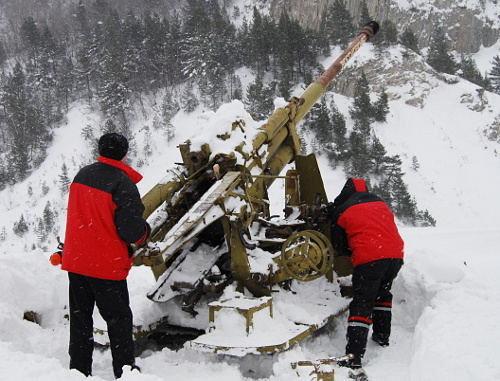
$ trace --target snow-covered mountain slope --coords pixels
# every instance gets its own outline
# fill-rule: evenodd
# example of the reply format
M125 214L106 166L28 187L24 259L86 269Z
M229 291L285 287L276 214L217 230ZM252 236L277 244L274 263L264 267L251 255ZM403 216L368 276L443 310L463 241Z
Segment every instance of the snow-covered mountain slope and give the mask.
M393 84L386 87L391 96L388 122L375 126L377 135L391 154L400 154L404 164L405 179L420 208L427 209L437 220L437 228L401 228L406 244L406 264L395 284L395 311L393 335L390 348L383 349L369 345L365 365L367 372L374 381L409 380L494 380L500 374L496 347L500 338L493 319L500 306L499 283L496 273L500 240L500 201L498 197L500 178L499 142L489 141L484 133L499 118L500 96L490 93L479 94L477 87L460 79L415 72L413 78L424 76L422 81ZM47 159L26 181L3 190L0 195L0 291L0 368L4 380L84 380L83 376L67 369L68 324L64 316L67 312L67 283L65 274L48 263L49 254L55 247L54 234L63 234L66 196L60 189L61 165L66 163L69 178L73 176L81 165L92 160L91 145L80 132L89 124L94 130L94 138L99 136L98 126L103 123L93 111L77 103L68 115L67 124L58 129ZM177 135L169 142L163 131L152 128L156 105L151 99L145 113L138 113L133 125L135 147L131 162L145 175L139 189L143 194L159 181L180 157L175 145L189 138L212 143L214 130L236 119L246 119L248 128L258 126L238 101L225 105L217 112L199 110L189 115L180 113L172 120ZM246 374L234 360L203 354L186 349L175 352L165 349L160 352L146 351L138 361L143 374L125 374L123 380L203 379L208 380L244 380ZM319 334L275 358L268 379L275 381L299 379L289 366L292 361L309 360L342 354L345 346L345 320L339 319ZM151 319L161 315L162 309L144 296L155 281L148 268L135 268L128 279L135 319ZM330 198L339 192L346 179L341 170L332 170L320 155L320 164ZM112 380L110 353L106 351L95 353L94 380ZM43 239L36 229L38 219L42 218L48 201L56 213L53 232ZM30 230L22 236L14 235L13 227L23 214ZM388 67L402 67L403 58L395 49L384 64ZM35 311L41 315L40 326L21 319L25 311ZM360 65L372 58L374 53L368 45L353 64ZM337 106L347 115L350 99L333 94ZM252 358L244 367L255 369L267 364L263 358ZM346 370L338 369L335 380L346 380ZM481 62L489 62L496 52L486 51ZM281 198L280 184L275 184L274 197ZM422 100L415 106L407 103L417 97ZM420 168L413 170L413 157L417 158ZM152 154L146 154L145 146L150 146ZM378 80L383 84L385 79L382 73Z

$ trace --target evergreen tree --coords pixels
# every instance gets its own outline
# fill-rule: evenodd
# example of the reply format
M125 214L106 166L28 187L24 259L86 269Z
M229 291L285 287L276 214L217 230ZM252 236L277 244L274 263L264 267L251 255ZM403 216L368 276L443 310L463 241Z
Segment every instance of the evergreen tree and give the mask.
M55 214L52 210L51 205L49 201L47 201L46 205L43 211L43 224L47 233L53 229L55 221Z
M118 133L118 129L115 123L112 119L107 119L104 125L102 134L112 133L114 132ZM97 139L96 142L97 143L98 143Z
M91 29L89 25L87 10L84 4L83 5L83 0L79 0L78 4L75 10L75 16L77 23L77 30L79 39L88 41L90 37L90 33Z
M500 56L498 55L493 58L491 71L489 73L489 79L491 83L492 91L498 94L500 94Z
M384 31L384 38L388 46L393 46L397 44L398 42L398 29L396 25L393 21L389 20L387 20L383 23Z
M144 29L141 21L129 11L124 21L121 26L121 38L124 44L124 49L123 58L124 56L123 71L124 79L130 92L139 94L148 91L148 83L147 72L144 68L144 60L145 50L144 46L145 36Z
M420 165L416 156L413 156L412 159L412 169L416 171L420 168Z
M174 12L171 17L168 26L169 33L167 41L164 42L165 46L165 58L161 60L156 60L156 65L164 65L165 74L171 83L176 84L181 83L185 78L182 71L183 68L182 63L182 55L184 43L184 37L182 29L182 21L180 15ZM165 87L166 84L162 85Z
M161 119L158 114L155 114L153 118L153 120L152 125L154 130L160 130L162 128L162 124Z
M24 19L20 29L21 37L22 42L24 43L27 49L29 55L29 59L33 62L34 67L37 67L40 47L41 43L41 38L40 31L33 17L29 16L28 18Z
M188 83L185 87L181 95L181 103L182 107L185 111L189 113L192 112L198 107L199 103L198 99L197 99L195 94L194 94L192 86L191 87Z
M407 28L400 37L400 41L402 45L403 45L407 48L412 50L417 53L420 53L420 50L418 46L418 39L414 32L409 28Z
M170 142L175 136L175 129L171 122L168 122L164 127L164 134L167 138L167 142L168 140Z
M44 27L40 36L39 79L41 87L45 90L50 90L54 88L58 74L59 65L62 57L61 55L63 51L60 47L58 42L54 38L51 31L48 27Z
M213 43L211 46L213 59L218 62L218 68L219 66L224 77L232 74L235 68L238 63L236 57L239 50L238 42L236 38L236 29L229 19L223 8L219 7L217 0L213 0L214 4L212 12L212 21L211 26L210 39Z
M325 11L320 21L319 29L317 32L317 48L316 53L324 56L328 56L331 54L329 38L329 32L327 29L327 22L326 18L327 12Z
M94 96L93 83L95 85L96 69L93 65L91 51L90 46L93 46L89 43L81 47L77 52L76 56L75 75L76 87L79 88L85 89L86 98L88 103L91 103Z
M371 189L371 191L377 195L388 205L391 210L392 208L392 196L390 191L391 190L381 184L375 184Z
M2 190L5 188L9 181L10 176L7 168L5 164L4 165L4 161L0 155L0 190Z
M91 13L100 17L106 18L112 11L112 9L110 5L107 0L95 0L91 6L92 6Z
M462 56L459 67L458 75L463 78L481 87L485 87L485 81L478 68L474 60L469 56Z
M383 172L381 174L380 191L386 194L386 200L397 217L411 224L415 224L417 213L416 203L409 193L407 187L402 178L404 174L401 169L402 163L399 155L393 156L385 156Z
M85 125L87 126L82 127L81 136L87 141L92 141L95 139L93 127L89 124Z
M307 123L310 127L315 133L316 138L319 144L319 151L324 151L326 147L332 140L332 126L330 121L329 112L324 97L319 104L315 104L311 110L307 119Z
M380 49L383 49L392 46L396 45L398 41L398 31L396 25L390 20L386 20L382 22L379 32L373 40L374 45Z
M126 78L124 65L126 61L125 56L124 41L121 34L121 23L117 12L112 12L107 16L102 29L102 35L97 34L96 37L101 39L95 41L98 43L100 52L100 68L98 85L101 107L105 115L109 117L119 118L121 123L126 123L126 117L125 113L129 105L129 88Z
M50 189L48 185L47 185L45 181L44 181L41 188L41 195L43 196L47 195Z
M371 154L373 169L373 173L378 176L383 174L386 169L386 156L387 152L385 148L378 138L376 136L372 138L371 150Z
M67 167L65 163L63 163L61 167L61 172L59 176L59 188L61 191L61 193L65 194L68 192L70 184L71 184L71 180L68 175L68 171Z
M40 110L37 106L33 91L28 87L25 74L20 64L18 62L14 67L12 73L7 76L6 83L3 89L2 100L6 117L6 125L11 137L11 153L9 157L10 165L14 172L16 180L21 180L25 178L33 163L37 166L45 157L45 153L47 146L51 139L51 136L43 121L42 114Z
M22 236L28 232L29 230L28 224L27 223L24 218L24 215L21 215L19 221L16 222L15 221L13 230L16 235L18 236Z
M243 66L244 65L250 67L246 63L250 61L247 57L250 55L250 37L249 39L250 34L249 30L250 30L249 24L246 17L243 17L242 23L238 29L237 27L236 34L236 38L239 42L237 51L235 52L237 61Z
M372 18L369 13L366 1L364 0L361 3L361 10L360 17L360 21L358 26L359 30L362 30L365 25L372 20Z
M340 47L345 49L355 33L355 28L353 24L352 16L347 8L345 1L341 0L335 0L333 4L328 7L325 16L325 27L332 44L336 45L340 45Z
M5 50L4 45L1 41L0 43L0 71L4 72L3 71L4 66L8 58L7 54Z
M172 118L176 115L179 110L179 105L177 102L173 92L171 89L167 89L164 96L161 108L162 120L165 125L171 122Z
M452 55L449 53L447 43L447 38L443 28L437 27L434 32L432 38L429 48L427 59L427 63L435 69L435 70L449 74L455 74L457 66L456 62Z
M349 150L348 152L344 170L348 177L364 178L368 178L372 168L370 149L367 143L366 137L358 131L354 130L349 134Z
M152 137L150 129L150 127L146 125L147 126L144 126L145 133L144 140L144 145L143 152L146 157L150 156L153 154L153 150L151 145L152 141Z
M389 112L389 107L388 96L385 90L383 90L376 101L373 105L373 116L375 121L380 122L386 122L386 118Z
M393 198L393 210L396 216L401 219L405 222L410 224L415 225L417 221L418 212L416 202L413 198L408 191L408 189L401 176L395 176L392 181L391 191Z
M69 57L65 57L62 62L62 64L59 73L59 79L56 85L57 86L56 91L57 99L62 103L62 107L66 112L68 111L70 102L76 100L75 93L75 70L72 59Z
M290 18L286 12L282 12L280 19L279 19L277 31L278 35L277 37L280 42L277 48L277 58L279 69L279 95L285 99L290 99L290 90L294 81L294 52L293 45L290 40L294 36L294 32Z
M235 74L234 74L230 76L230 88L231 100L235 99L242 100L243 98L243 92L241 80L239 76Z
M210 0L206 1L202 0L187 0L184 7L183 11L184 17L184 29L188 34L192 36L197 35L205 35L209 34L211 21L210 18L210 7L216 5Z
M303 29L297 20L291 20L291 26L293 33L290 34L289 39L289 43L293 49L293 82L296 83L301 80L306 83L310 83L314 81L313 77L317 74L318 76L322 73L323 69L318 63L317 59L319 52L323 49L321 39L315 31L308 29Z
M334 144L335 144L331 159L336 163L336 162L344 160L348 154L348 145L346 120L344 116L332 101L332 111L331 115L332 131L332 139Z
M350 115L355 121L359 121L364 126L369 125L374 118L373 117L374 113L373 106L370 99L370 90L368 81L364 72L362 72L360 77L356 83L356 85L353 103L349 110Z
M24 47L28 54L28 58L25 67L26 80L34 92L32 96L41 114L37 116L42 118L44 124L48 127L53 126L61 120L63 116L61 104L57 97L57 85L60 65L63 55L64 50L54 38L50 29L46 26L40 31L32 17L29 17L23 21L21 28L21 38Z
M419 211L417 215L417 226L428 227L435 227L436 225L436 221L427 210L423 211Z
M206 105L214 110L230 97L226 97L227 90L226 83L227 77L232 74L235 64L234 57L237 50L235 43L235 28L221 11L217 1L212 0L208 2L200 0L190 0L186 9L185 22L185 38L183 54L183 74L197 79L203 100Z
M46 239L48 235L48 232L46 228L42 219L40 218L38 218L35 227L35 233L37 237L39 244L43 243Z
M252 21L249 30L247 40L245 43L248 47L248 53L243 63L254 70L257 76L263 76L264 73L270 69L270 57L274 52L274 46L272 40L275 30L274 25L269 17L261 14L254 6Z
M170 23L163 19L158 14L151 14L147 13L144 17L143 22L143 33L144 39L142 42L143 48L142 55L140 58L142 70L144 70L144 75L148 80L149 84L148 86L153 92L163 87L171 86L179 82L182 77L180 60L181 22L178 13L173 14Z
M227 88L226 85L226 78L221 70L217 70L210 73L210 75L202 76L199 80L199 88L203 103L209 108L214 111L215 111L223 104L226 99Z
M254 83L249 84L246 92L246 96L244 100L244 103L247 109L252 115L254 119L259 120L264 120L270 115L274 108L273 100L274 100L273 92L272 87L265 87L261 79L258 75Z

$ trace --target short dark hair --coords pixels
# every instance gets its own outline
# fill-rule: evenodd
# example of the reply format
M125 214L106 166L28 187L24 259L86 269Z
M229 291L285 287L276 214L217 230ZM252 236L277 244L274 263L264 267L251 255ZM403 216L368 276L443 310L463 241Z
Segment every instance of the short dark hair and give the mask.
M99 154L104 157L116 160L122 160L128 152L129 146L128 140L122 135L117 133L107 133L100 137L99 142L98 141Z

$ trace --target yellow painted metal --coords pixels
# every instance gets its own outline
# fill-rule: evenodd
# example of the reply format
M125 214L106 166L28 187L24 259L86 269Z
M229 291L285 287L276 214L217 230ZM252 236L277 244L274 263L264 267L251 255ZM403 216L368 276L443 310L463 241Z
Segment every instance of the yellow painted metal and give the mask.
M346 312L348 306L332 313L322 324L298 324L299 328L295 334L282 341L272 345L261 345L255 344L250 347L245 347L240 344L237 346L233 347L216 344L210 344L198 342L196 339L190 343L191 347L206 351L210 351L217 354L234 354L234 350L238 350L240 354L247 353L272 354L282 352L290 348L311 335L311 334ZM336 361L341 358L332 358L330 359L324 359L313 361L301 361L291 364L294 370L297 366L319 366L323 364L331 364L332 361ZM346 358L351 358L343 356Z
M329 371L317 370L319 371L315 371L311 374L315 374L316 378L317 381L334 381L334 371L333 369Z
M300 361L292 363L291 364L292 369L296 370L300 367L313 367L314 370L310 373L310 376L313 376L312 380L334 381L334 369L330 368L331 369L324 369L325 366L329 366L334 363L345 360L351 359L354 357L351 353L343 356L316 360L312 361Z
M301 196L299 188L299 171L293 169L287 171L286 175L285 184L285 206L297 206L300 204Z
M300 180L299 183L300 198L301 202L307 205L315 205L317 201L317 195L321 195L321 204L327 204L328 200L321 174L316 158L315 154L311 154L307 156L297 155L295 158L295 166L298 172Z
M211 302L209 305L209 322L214 324L215 320L215 313L223 309L231 309L236 311L240 314L245 317L246 325L246 332L249 333L253 326L253 322L254 314L257 312L267 308L269 311L269 316L273 318L273 306L271 297L263 297L254 300L249 306L248 301L245 306L242 306L237 303L233 303L235 301L233 300ZM236 302L239 300L236 298Z
M324 235L317 231L309 230L305 230L293 234L286 240L282 247L281 256L282 267L289 276L301 281L310 281L326 275L333 265L334 250L328 238Z
M154 186L147 194L142 197L142 201L145 207L145 211L143 215L144 218L147 218L164 203L169 202L175 193L180 190L185 183L185 180L181 178L177 178L179 179L166 181L165 183L161 182Z
M243 292L243 287L247 288L255 297L267 296L271 296L271 291L267 288L260 285L253 279L250 270L246 248L241 237L241 227L237 221L230 220L228 221L224 221L225 228L230 229L227 235L229 238L229 244L231 256L231 272L233 277L238 284L240 290Z
M209 144L204 144L199 152L191 152L189 141L179 146L183 162L183 170L156 185L142 199L146 209L143 217L148 218L159 208L164 206L168 216L166 220L155 228L147 245L141 248L135 263L151 265L156 279L164 272L175 253L161 258L162 250L155 246L167 236L169 232L193 206L210 185L229 171L241 171L241 176L229 186L229 191L220 199L212 201L223 207L225 199L231 197L243 201L244 205L238 210L225 211L226 215L220 219L231 257L231 274L241 287L245 287L256 296L270 295L270 286L260 284L252 278L247 256L247 244L244 238L254 221L263 220L269 217L267 189L290 162L296 161L300 184L298 201L294 192L292 205L306 204L315 205L319 193L324 204L327 200L326 195L315 157L303 158L299 156L301 144L296 128L299 123L324 93L328 85L362 44L371 38L378 28L377 23L369 23L355 40L329 68L298 97L292 97L286 106L275 111L252 140L251 152L245 152L243 143L234 148L235 152L212 154ZM297 251L289 247L284 250L282 256L288 266L269 277L270 282L289 276L306 281L319 274L328 275L326 267L331 266L333 253L322 233L328 234L323 226L323 232L307 233L299 238L305 240ZM238 128L244 132L244 121L235 121L232 126L231 132ZM245 165L236 164L235 151L240 153L245 159ZM228 139L231 134L222 134L219 139ZM302 257L301 262L296 259Z

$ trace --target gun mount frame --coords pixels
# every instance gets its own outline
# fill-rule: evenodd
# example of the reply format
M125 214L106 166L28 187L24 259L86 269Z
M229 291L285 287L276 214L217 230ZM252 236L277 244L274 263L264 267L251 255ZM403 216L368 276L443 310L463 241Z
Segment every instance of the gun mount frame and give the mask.
M315 155L300 156L301 143L296 128L298 124L325 92L326 88L358 49L378 31L378 24L370 21L358 36L331 66L298 97L292 97L285 107L277 109L247 142L240 142L228 153L212 153L209 144L203 144L200 150L192 151L189 140L179 146L183 162L142 198L145 208L144 216L154 228L148 243L137 250L134 265L150 265L157 282L147 296L154 301L165 302L177 296L183 296L183 309L195 315L194 307L202 294L209 292L220 292L231 282L236 282L236 290L242 293L247 289L255 298L271 296L277 284L287 290L292 279L304 282L324 277L333 282L334 273L341 276L350 274L350 261L336 257L329 239L330 222L320 206L328 201ZM285 218L277 222L271 217L268 189L277 178L285 180ZM237 120L232 124L230 133L217 136L231 146L232 132L246 130L245 121ZM255 252L265 253L266 266L255 266ZM290 162L295 162L295 169L289 170L284 177L279 175Z

